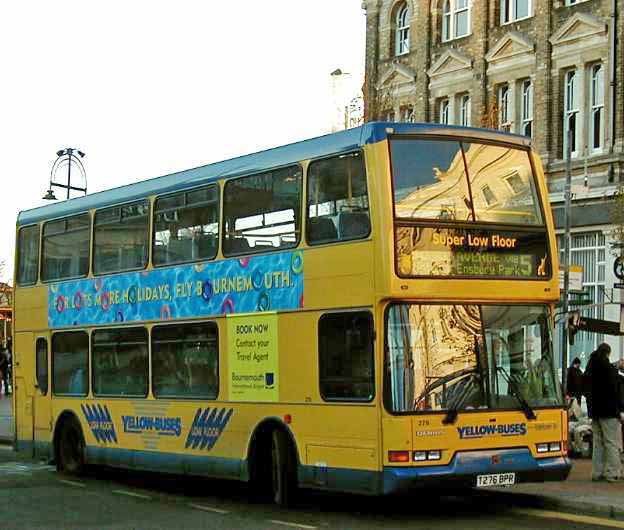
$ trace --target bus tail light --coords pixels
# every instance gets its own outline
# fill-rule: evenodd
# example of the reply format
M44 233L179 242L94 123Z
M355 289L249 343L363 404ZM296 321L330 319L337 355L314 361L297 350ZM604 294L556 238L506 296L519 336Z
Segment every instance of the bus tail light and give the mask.
M396 463L405 463L409 462L409 451L388 451L388 458L389 462Z

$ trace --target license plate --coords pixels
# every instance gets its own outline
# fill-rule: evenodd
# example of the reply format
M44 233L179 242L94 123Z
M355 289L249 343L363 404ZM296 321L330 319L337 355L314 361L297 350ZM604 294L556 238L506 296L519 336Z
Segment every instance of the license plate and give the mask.
M500 486L513 485L515 482L515 473L502 473L500 474L477 475L477 481L476 486L481 487Z

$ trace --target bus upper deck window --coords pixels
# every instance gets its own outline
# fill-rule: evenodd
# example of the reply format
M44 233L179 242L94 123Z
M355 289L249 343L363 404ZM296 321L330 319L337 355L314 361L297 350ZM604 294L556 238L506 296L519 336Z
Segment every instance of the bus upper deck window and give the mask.
M316 161L310 164L307 195L307 241L311 244L320 244L338 241L360 239L368 237L370 229L369 207L366 180L366 172L362 155L358 152Z
M148 255L149 204L147 200L103 209L96 211L94 226L94 274L102 274L143 268L147 265Z
M18 265L17 282L19 286L32 285L37 282L38 274L39 248L39 225L34 225L21 228L19 231L18 242Z
M43 228L42 247L42 280L52 281L70 278L84 277L88 274L89 264L90 232L90 215L87 213L53 221L45 223Z
M154 207L154 226L153 259L154 265L162 265L211 259L216 256L218 243L219 219L219 201L218 186L211 186L157 198Z

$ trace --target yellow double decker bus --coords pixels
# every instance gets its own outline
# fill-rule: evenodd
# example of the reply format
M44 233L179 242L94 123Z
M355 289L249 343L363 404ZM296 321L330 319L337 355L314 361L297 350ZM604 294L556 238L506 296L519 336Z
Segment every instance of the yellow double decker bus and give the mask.
M370 123L354 129L22 212L18 217L14 307L15 449L53 459L60 470L78 474L87 463L248 481L282 505L289 503L297 487L387 495L426 486L473 487L565 479L571 467L566 457L566 415L553 361L553 306L559 297L554 231L541 164L526 138L485 130L418 124Z

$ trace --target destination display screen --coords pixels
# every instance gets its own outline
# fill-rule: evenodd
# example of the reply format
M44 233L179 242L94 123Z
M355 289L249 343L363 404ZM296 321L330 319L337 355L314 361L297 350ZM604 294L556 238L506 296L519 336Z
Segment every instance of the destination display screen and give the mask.
M420 226L395 226L395 241L397 264L397 273L402 277L440 276L455 277L486 277L528 279L546 279L552 275L545 231L531 231L527 232L511 231L485 230L480 228L459 228Z

